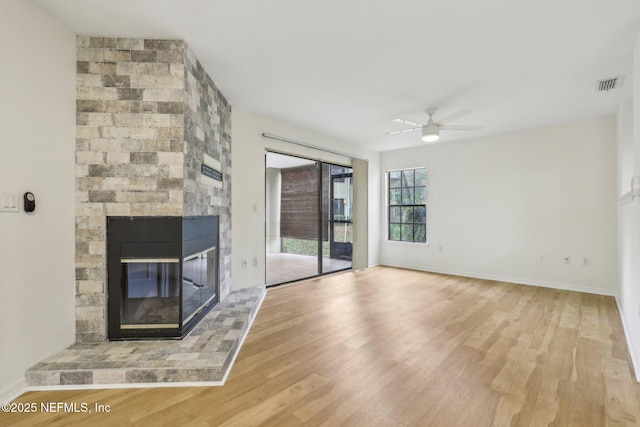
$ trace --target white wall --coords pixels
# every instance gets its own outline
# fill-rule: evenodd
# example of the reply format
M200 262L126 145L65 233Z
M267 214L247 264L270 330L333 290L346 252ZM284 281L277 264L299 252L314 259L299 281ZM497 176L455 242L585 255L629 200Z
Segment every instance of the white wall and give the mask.
M382 171L426 165L428 169L428 245L386 241L386 206L382 203L382 222L381 263L419 269L613 295L616 291L617 263L616 224L616 146L615 119L611 116L561 125L463 141L427 145L416 148L381 153L381 167ZM589 257L589 266L581 265L583 257ZM564 256L571 256L571 264L564 264ZM381 184L384 189L384 173Z
M369 160L369 265L378 264L379 216L379 153L323 135L305 130L276 120L266 118L235 107L232 112L232 286L233 290L265 283L265 150L269 149L287 154L293 154L331 162L344 163L345 157L262 137L263 132L269 133ZM247 267L242 269L241 264L242 259L247 260ZM258 265L253 267L253 258L257 259Z
M267 238L266 253L281 253L281 239L280 235L281 217L280 207L281 201L281 169L267 167L265 178L266 200L266 240Z
M638 285L640 281L640 227L640 199L629 200L630 178L634 175L640 175L640 32L634 54L634 69L632 78L634 90L633 101L622 105L618 112L618 179L619 183L618 194L620 198L618 209L618 221L619 279L620 285L618 299L619 306L627 340L634 364L637 379L640 381L640 318L640 290Z
M23 213L0 213L0 363L0 402L22 390L25 370L41 359L63 349L74 342L75 316L74 245L75 66L75 35L30 1L13 1L1 0L0 5L0 51L3 55L0 76L0 192L24 193L29 190L36 195L37 209L34 215Z

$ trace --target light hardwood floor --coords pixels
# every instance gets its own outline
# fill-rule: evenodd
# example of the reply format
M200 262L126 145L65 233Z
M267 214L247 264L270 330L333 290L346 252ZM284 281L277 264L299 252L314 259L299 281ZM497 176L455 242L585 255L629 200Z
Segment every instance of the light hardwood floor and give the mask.
M69 402L110 405L109 414L44 413L30 414L0 414L0 425L48 426L69 425L100 425L291 426L604 426L639 425L640 387L635 380L615 301L609 297L383 267L331 276L270 290L224 387L48 392L25 393L16 402Z

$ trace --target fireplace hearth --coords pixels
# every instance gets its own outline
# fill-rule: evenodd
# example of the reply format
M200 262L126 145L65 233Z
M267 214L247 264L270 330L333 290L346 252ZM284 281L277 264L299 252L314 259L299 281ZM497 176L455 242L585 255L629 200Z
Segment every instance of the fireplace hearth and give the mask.
M219 300L218 216L200 216L194 217L107 217L108 333L110 340L174 338L182 338L196 325Z

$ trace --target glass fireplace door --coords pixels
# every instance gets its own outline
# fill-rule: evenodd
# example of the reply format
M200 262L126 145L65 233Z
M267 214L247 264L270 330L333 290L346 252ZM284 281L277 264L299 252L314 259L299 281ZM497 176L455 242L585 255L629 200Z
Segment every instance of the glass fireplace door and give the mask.
M180 269L180 259L166 258L164 259L122 259L123 277L122 286L121 329L144 328L179 328L180 319L179 310L180 291L179 287Z
M216 248L210 248L209 250L189 256L183 260L183 274L182 287L183 296L182 321L186 322L198 313L203 306L213 299L216 295L216 277L217 273Z

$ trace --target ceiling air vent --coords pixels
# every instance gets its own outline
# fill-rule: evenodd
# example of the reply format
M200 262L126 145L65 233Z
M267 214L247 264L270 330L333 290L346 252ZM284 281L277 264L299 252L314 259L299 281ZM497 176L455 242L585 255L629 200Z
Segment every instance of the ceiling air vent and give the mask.
M624 76L619 76L600 80L596 82L596 91L601 92L607 92L611 90L619 87L623 84Z

